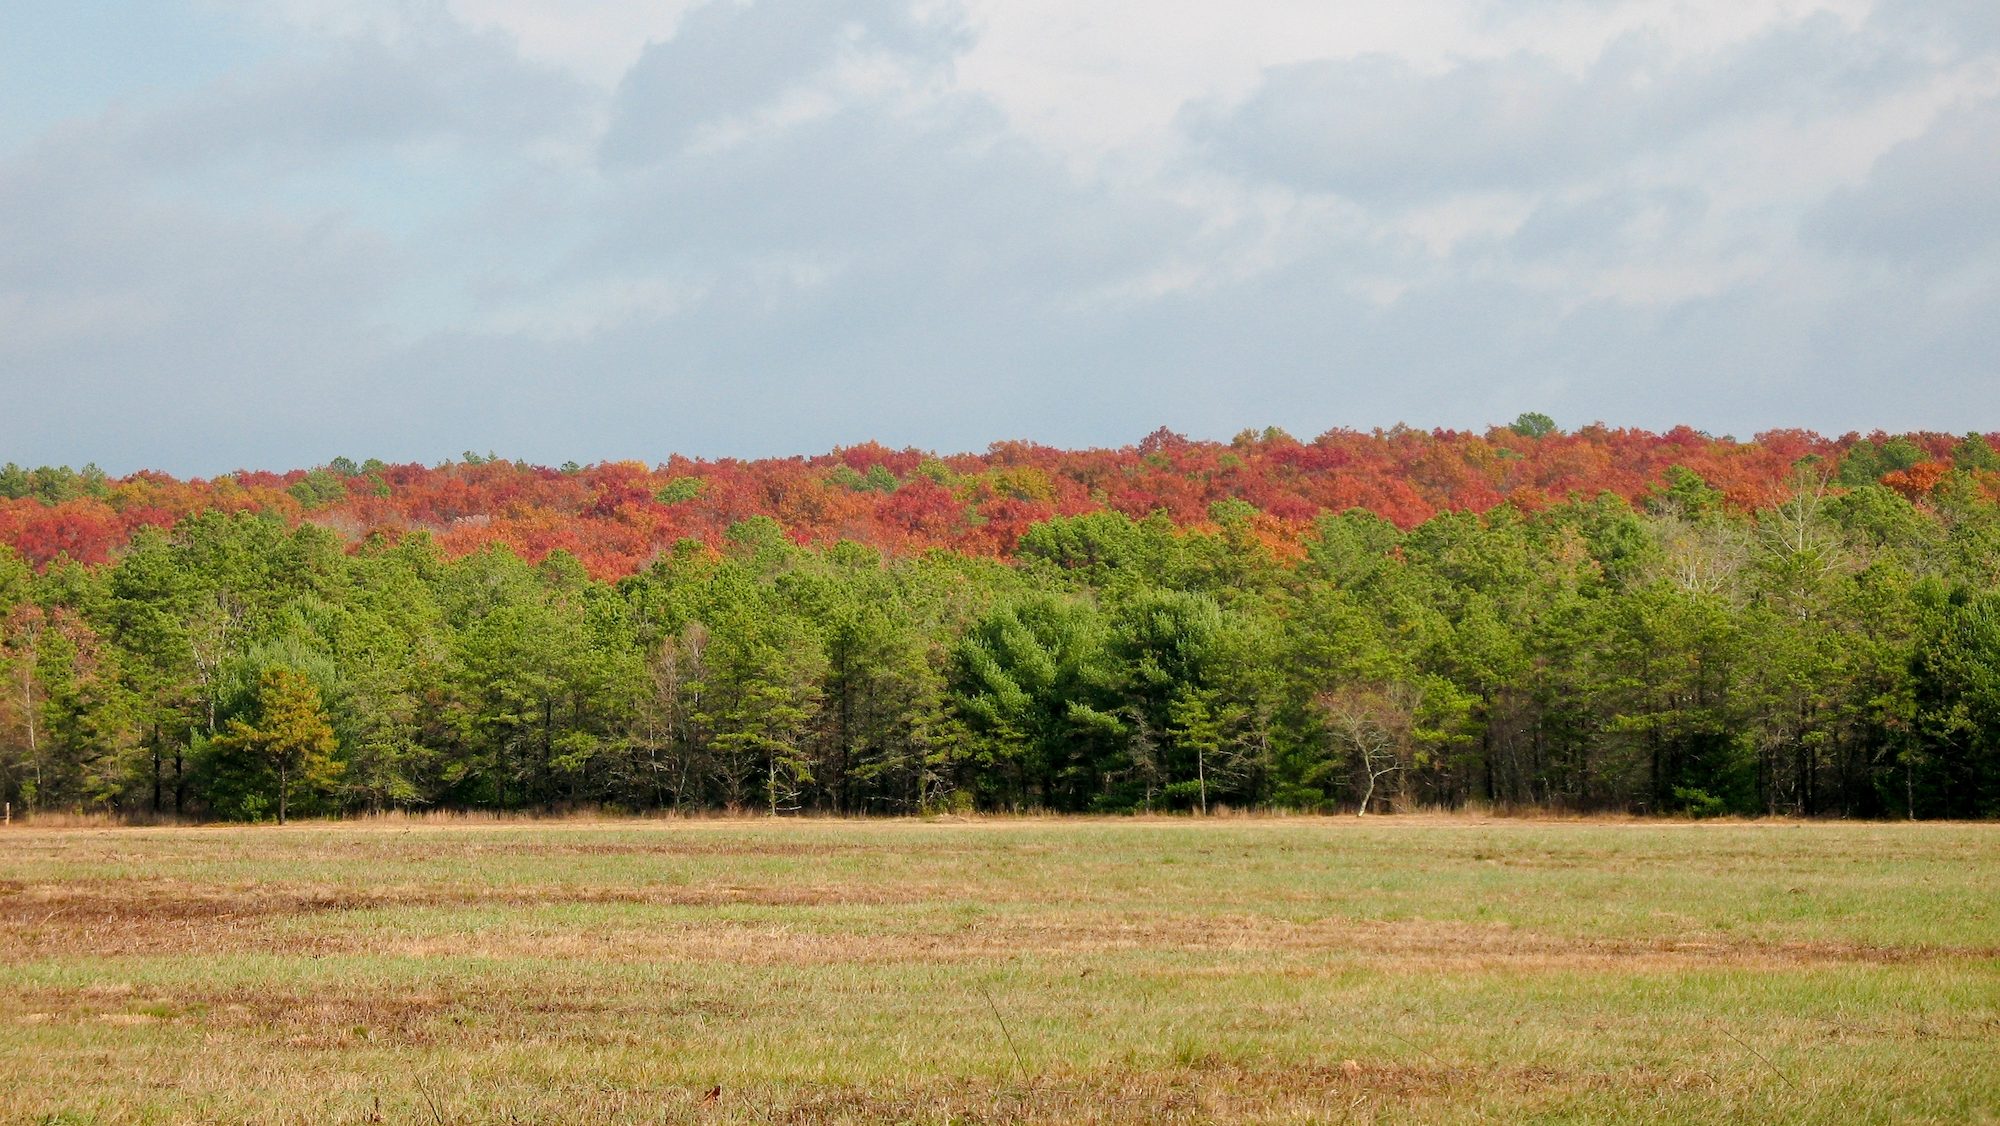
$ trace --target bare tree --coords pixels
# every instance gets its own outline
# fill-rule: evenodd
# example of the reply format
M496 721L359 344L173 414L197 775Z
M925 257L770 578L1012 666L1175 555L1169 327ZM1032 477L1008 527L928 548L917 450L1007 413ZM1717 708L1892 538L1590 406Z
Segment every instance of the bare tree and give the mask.
M1413 758L1412 734L1415 714L1422 695L1414 686L1399 683L1359 686L1322 694L1317 700L1336 742L1353 754L1352 764L1362 791L1357 816L1366 815L1378 789L1385 778L1406 772Z
M1735 593L1739 585L1739 578L1751 556L1749 536L1738 525L1725 521L1694 522L1668 513L1660 518L1658 531L1668 576L1677 588L1691 594L1714 595Z
M201 606L187 624L188 638L199 689L204 699L207 735L217 735L217 707L220 695L219 683L222 667L234 651L234 638L245 612L241 600L231 591L221 590L216 593L214 603Z
M1795 616L1804 619L1813 617L1822 603L1821 592L1825 583L1841 571L1853 568L1858 562L1826 511L1829 484L1826 466L1815 459L1806 459L1794 466L1788 499L1761 514L1758 531L1765 565L1778 592Z
M631 735L636 752L632 782L659 805L698 806L703 801L704 782L710 772L705 760L707 740L698 718L704 702L702 694L709 632L698 622L687 625L678 635L667 637L647 659L648 689L639 700Z

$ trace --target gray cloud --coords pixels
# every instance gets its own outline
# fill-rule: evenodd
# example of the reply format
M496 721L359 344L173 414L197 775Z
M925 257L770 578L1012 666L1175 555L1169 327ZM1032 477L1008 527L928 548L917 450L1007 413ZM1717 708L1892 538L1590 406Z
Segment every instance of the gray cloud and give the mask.
M6 457L77 462L93 459L124 469L147 463L226 468L232 459L276 455L282 445L311 449L311 439L378 342L356 313L372 304L393 255L381 239L338 223L298 223L281 216L229 214L171 201L137 201L116 192L95 191L50 155L0 175L0 275L0 384L12 405L0 418L0 446Z
M1478 255L1501 253L1529 260L1583 257L1598 258L1642 254L1661 243L1674 243L1695 232L1710 212L1709 200L1703 192L1689 188L1621 189L1570 200L1549 199L1538 206L1513 234L1496 245L1490 240L1467 249Z
M601 146L605 160L612 164L644 163L674 153L696 127L754 112L829 68L844 52L882 51L906 60L940 63L966 45L957 23L941 18L935 23L918 19L907 0L764 0L748 5L719 0L694 9L669 41L650 45L621 83L610 128Z
M1985 0L1876 0L1869 22L1890 34L1919 41L1936 50L1962 57L1974 57L2000 49L2000 6Z
M699 156L681 156L627 176L601 205L597 232L542 282L560 288L608 275L680 283L693 295L672 309L637 313L575 345L536 344L521 352L492 337L457 336L427 345L417 370L449 373L467 389L499 383L512 405L491 426L519 430L504 417L516 414L659 455L667 449L727 449L825 446L856 432L898 440L981 445L1009 434L1066 432L1081 442L1104 411L1081 406L1091 398L1124 399L1135 418L1157 409L1113 372L1081 379L1076 359L1122 310L1119 301L1088 296L1117 288L1160 263L1162 251L1197 239L1198 218L1160 200L1134 199L1080 185L1053 160L1009 134L992 108L973 98L948 97L917 112L879 99ZM599 398L621 404L608 418L564 403ZM565 373L560 383L536 377L549 369Z
M440 142L459 148L510 151L525 142L579 128L587 102L584 87L564 74L523 63L499 35L477 35L449 23L430 23L394 44L374 39L343 41L317 58L286 61L222 81L191 97L168 103L138 117L122 150L154 171L170 173L235 160L255 160L293 168L318 166L357 153L373 153L416 142Z
M1251 96L1233 107L1207 104L1191 108L1184 126L1206 153L1224 167L1310 191L1332 192L1368 202L1402 202L1472 191L1541 189L1597 173L1643 153L1660 154L1706 127L1768 114L1799 121L1845 112L1931 72L1907 43L1851 34L1825 16L1776 29L1716 56L1676 61L1653 39L1638 34L1616 41L1588 71L1578 76L1533 53L1463 61L1436 75L1401 60L1381 57L1317 61L1271 69Z
M283 465L319 453L327 431L365 432L386 416L437 409L404 389L372 399L356 393L396 341L389 312L406 293L435 289L424 273L453 266L415 253L374 223L436 200L480 193L495 156L580 122L580 87L568 79L520 63L499 40L436 22L394 46L370 39L339 42L307 59L274 64L148 104L114 106L97 119L64 124L0 166L0 391L22 407L0 416L0 457L224 470L248 462ZM447 155L406 160L408 145L433 145Z
M1807 231L1819 244L1848 255L1931 268L1949 268L1977 262L1991 267L2000 244L2000 98L1950 108L1924 135L1898 145L1882 156L1861 185L1835 192L1808 221Z
M1329 191L1364 199L1390 199L1482 188L1513 188L1544 182L1598 162L1607 148L1623 147L1624 122L1546 60L1518 55L1510 60L1467 63L1438 78L1425 75L1401 60L1379 57L1300 64L1269 72L1255 94L1240 106L1191 118L1191 129L1221 164L1309 190Z

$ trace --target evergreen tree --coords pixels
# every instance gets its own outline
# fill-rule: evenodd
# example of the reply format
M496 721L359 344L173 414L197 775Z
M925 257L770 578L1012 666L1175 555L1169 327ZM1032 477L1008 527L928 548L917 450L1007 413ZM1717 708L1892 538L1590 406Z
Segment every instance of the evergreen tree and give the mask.
M220 751L246 756L276 775L276 813L279 824L286 823L295 787L310 800L324 795L339 778L344 765L335 758L336 742L318 691L305 675L291 668L275 667L265 670L260 679L255 721L232 720L226 732L215 741Z

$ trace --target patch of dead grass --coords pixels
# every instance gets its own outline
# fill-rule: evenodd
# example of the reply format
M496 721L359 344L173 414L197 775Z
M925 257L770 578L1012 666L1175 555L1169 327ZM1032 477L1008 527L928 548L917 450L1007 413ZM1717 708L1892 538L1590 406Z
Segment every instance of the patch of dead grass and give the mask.
M1396 962L1419 972L1509 969L1525 972L1602 969L1661 972L1705 966L1765 968L2000 958L2000 948L1888 946L1832 941L1775 942L1736 936L1644 940L1542 933L1508 926L1443 920L1380 921L1333 917L1300 922L1251 913L1123 912L1050 906L984 913L975 922L886 914L871 929L817 924L816 908L913 908L934 899L935 890L917 886L837 885L468 886L414 885L335 890L263 885L233 888L144 880L107 880L80 884L14 885L0 899L0 962L52 956L244 952L389 955L766 964L957 962L1024 956L1056 959L1150 952ZM795 924L669 916L570 924L543 914L553 908L606 905L645 908L785 908L799 911ZM477 927L381 927L380 912L422 911L501 911Z

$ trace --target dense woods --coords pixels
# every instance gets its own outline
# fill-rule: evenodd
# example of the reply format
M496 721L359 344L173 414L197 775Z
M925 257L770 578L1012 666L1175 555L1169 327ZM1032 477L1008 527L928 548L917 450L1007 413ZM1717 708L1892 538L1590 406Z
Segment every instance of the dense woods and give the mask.
M897 813L970 808L1117 811L1263 806L1376 811L1422 805L1967 818L2000 814L2000 463L1982 436L1765 434L1753 442L1589 428L1568 435L1527 416L1483 435L1399 430L1297 441L1275 430L1207 444L1160 433L1127 450L1067 452L1015 444L956 458L862 446L815 459L538 468L476 456L434 469L341 461L312 471L191 481L7 466L0 478L0 793L17 811L99 809L245 819L399 808L615 807Z
M1181 527L1213 527L1212 505L1238 500L1254 508L1252 531L1280 553L1297 552L1321 514L1364 508L1407 530L1442 512L1483 512L1504 503L1524 512L1606 492L1641 504L1676 466L1697 474L1739 513L1783 500L1794 463L1811 456L1836 469L1835 485L1882 484L1915 499L1929 494L1949 468L1967 472L1988 497L2000 488L2000 466L1987 442L1940 434L1827 438L1800 431L1770 432L1744 443L1680 428L1664 434L1591 426L1564 434L1543 415L1480 433L1399 429L1371 432L1331 431L1305 443L1275 429L1240 434L1229 443L1190 441L1163 430L1128 448L1068 451L1018 442L996 444L987 453L941 456L864 444L814 458L702 461L678 457L652 467L632 461L548 469L475 454L436 467L338 459L313 471L241 472L186 482L152 471L113 480L96 469L0 467L0 538L37 566L64 556L89 565L109 561L136 532L207 512L249 512L326 527L350 543L426 530L451 557L500 543L533 563L560 549L600 580L636 573L689 538L720 549L731 526L759 515L775 519L796 543L827 545L847 539L903 556L936 547L989 558L1009 558L1026 528L1055 517L1111 510L1138 520L1160 512Z

